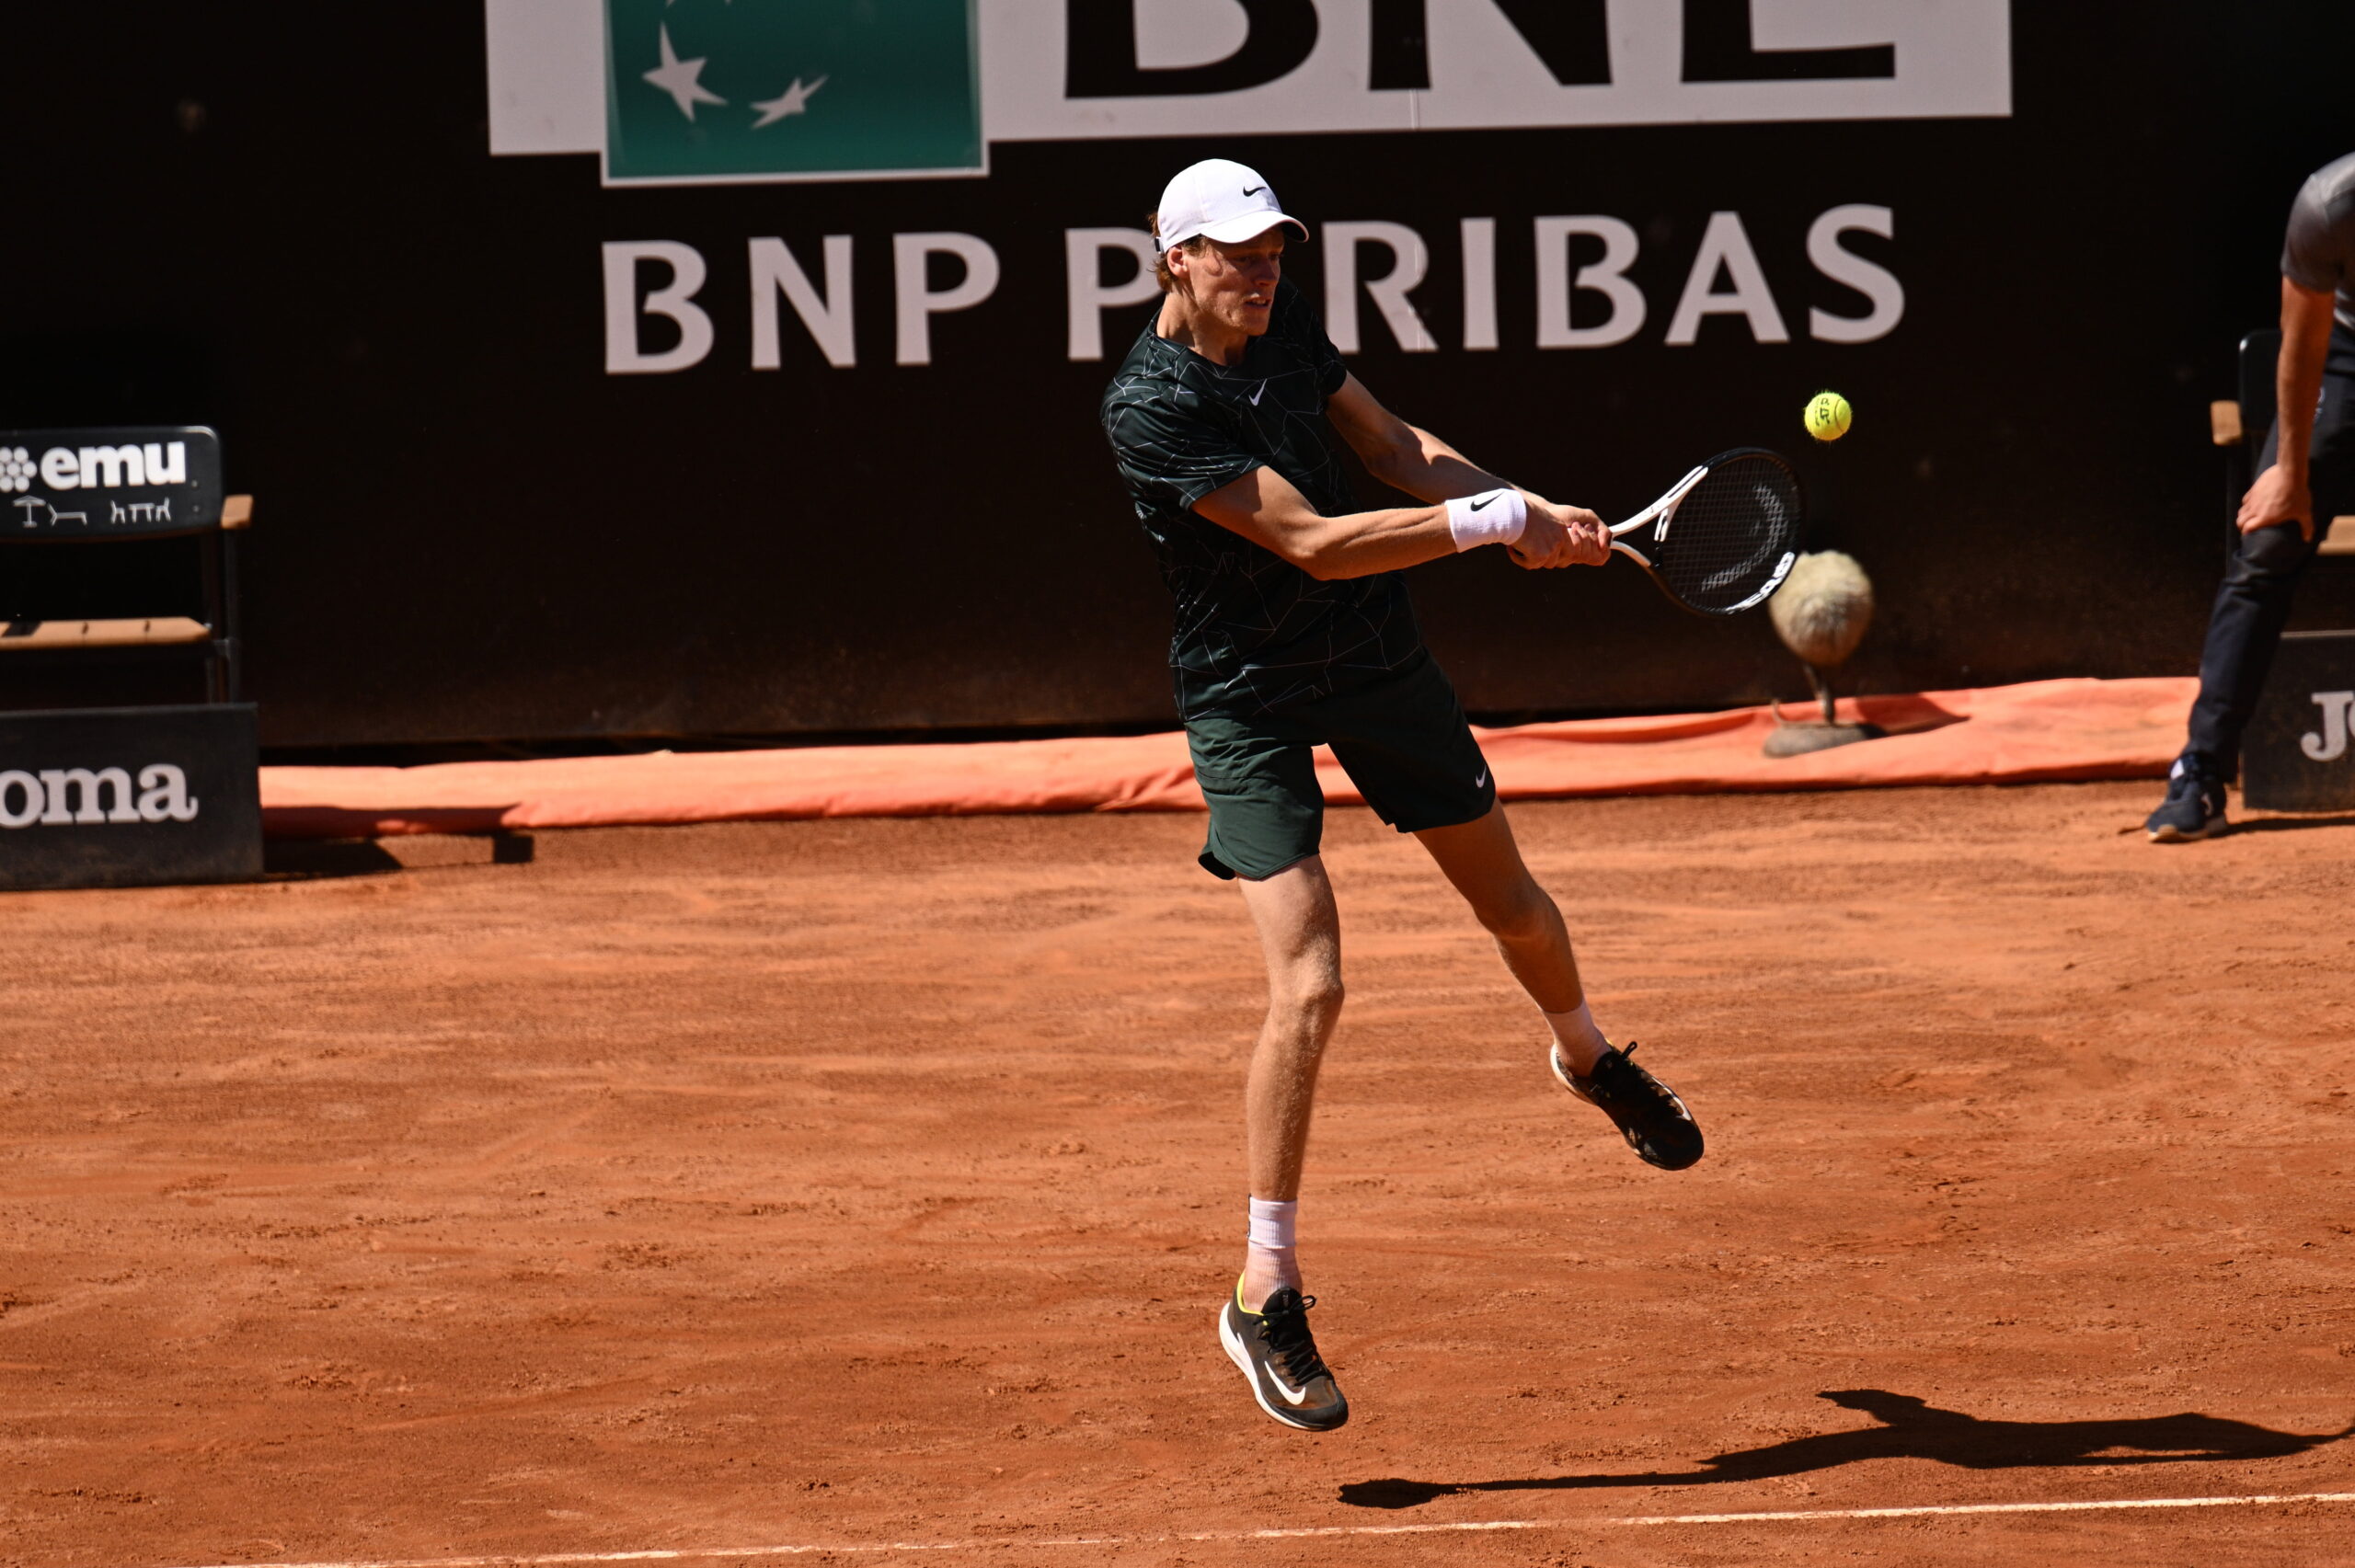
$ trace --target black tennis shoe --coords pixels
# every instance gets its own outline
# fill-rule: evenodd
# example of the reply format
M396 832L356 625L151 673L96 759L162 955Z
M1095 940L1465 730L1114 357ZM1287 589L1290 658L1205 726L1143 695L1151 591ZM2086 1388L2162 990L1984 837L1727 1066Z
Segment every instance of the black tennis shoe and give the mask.
M1270 1417L1293 1427L1326 1432L1341 1426L1348 1420L1348 1404L1317 1352L1305 1316L1316 1300L1290 1287L1279 1288L1255 1314L1241 1309L1239 1284L1220 1314L1219 1330L1222 1345L1250 1384L1255 1400Z
M1626 1048L1607 1048L1589 1077L1572 1074L1557 1048L1548 1055L1557 1080L1574 1095L1602 1110L1613 1120L1635 1152L1650 1165L1671 1171L1686 1169L1699 1161L1704 1151L1704 1139L1693 1116L1678 1095L1630 1059L1636 1046L1631 1042Z
M2224 785L2194 753L2182 757L2170 775L2165 802L2148 817L2144 825L2151 842L2172 842L2200 841L2223 830L2226 824L2226 800Z

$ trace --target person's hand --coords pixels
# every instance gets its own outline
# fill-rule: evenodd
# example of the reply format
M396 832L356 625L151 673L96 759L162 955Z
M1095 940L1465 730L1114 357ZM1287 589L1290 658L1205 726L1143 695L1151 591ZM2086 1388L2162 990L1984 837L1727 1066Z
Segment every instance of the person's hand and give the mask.
M2309 542L2315 536L2310 486L2301 478L2292 476L2278 463L2264 471L2246 494L2237 516L2238 528L2245 533L2265 527L2295 521L2299 526L2303 539Z
M1524 528L1520 540L1507 548L1516 564L1532 570L1582 565L1601 565L1609 558L1609 532L1598 514L1582 508L1558 505L1523 491L1526 510Z

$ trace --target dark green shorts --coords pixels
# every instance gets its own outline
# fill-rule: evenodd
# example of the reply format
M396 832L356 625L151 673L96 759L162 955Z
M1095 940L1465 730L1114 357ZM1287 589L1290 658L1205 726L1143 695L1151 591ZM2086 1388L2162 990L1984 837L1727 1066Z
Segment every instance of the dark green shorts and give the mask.
M1210 827L1200 863L1215 876L1260 880L1319 851L1325 800L1315 773L1312 747L1326 743L1377 815L1402 833L1469 822L1486 815L1497 800L1493 780L1448 680L1428 655L1409 670L1338 694L1271 712L1203 714L1187 721L1195 774L1210 807Z

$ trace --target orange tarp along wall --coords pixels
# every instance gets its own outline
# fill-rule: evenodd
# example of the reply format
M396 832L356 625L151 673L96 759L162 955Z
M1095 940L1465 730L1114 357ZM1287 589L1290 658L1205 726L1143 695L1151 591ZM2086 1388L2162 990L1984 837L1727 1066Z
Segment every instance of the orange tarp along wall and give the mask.
M807 748L443 764L408 768L265 767L261 783L266 830L275 837L361 837L398 833L818 817L1202 809L1181 733L1129 738ZM1760 749L1777 721L1772 709L1523 725L1477 732L1504 798L2005 783L2161 775L2178 750L2196 682L2188 679L2074 680L1843 702L1842 717L1881 724L1888 738L1798 757L1768 760ZM1361 798L1327 752L1318 751L1318 775L1331 802L1356 805Z

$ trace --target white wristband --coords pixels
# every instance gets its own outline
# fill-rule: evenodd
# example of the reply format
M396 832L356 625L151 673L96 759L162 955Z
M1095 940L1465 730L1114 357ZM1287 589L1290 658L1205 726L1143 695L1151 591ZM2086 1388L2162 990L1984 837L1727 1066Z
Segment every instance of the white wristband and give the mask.
M1515 544L1524 530L1527 509L1522 497L1515 488L1502 487L1467 498L1452 498L1446 503L1450 531L1459 552L1493 543Z

